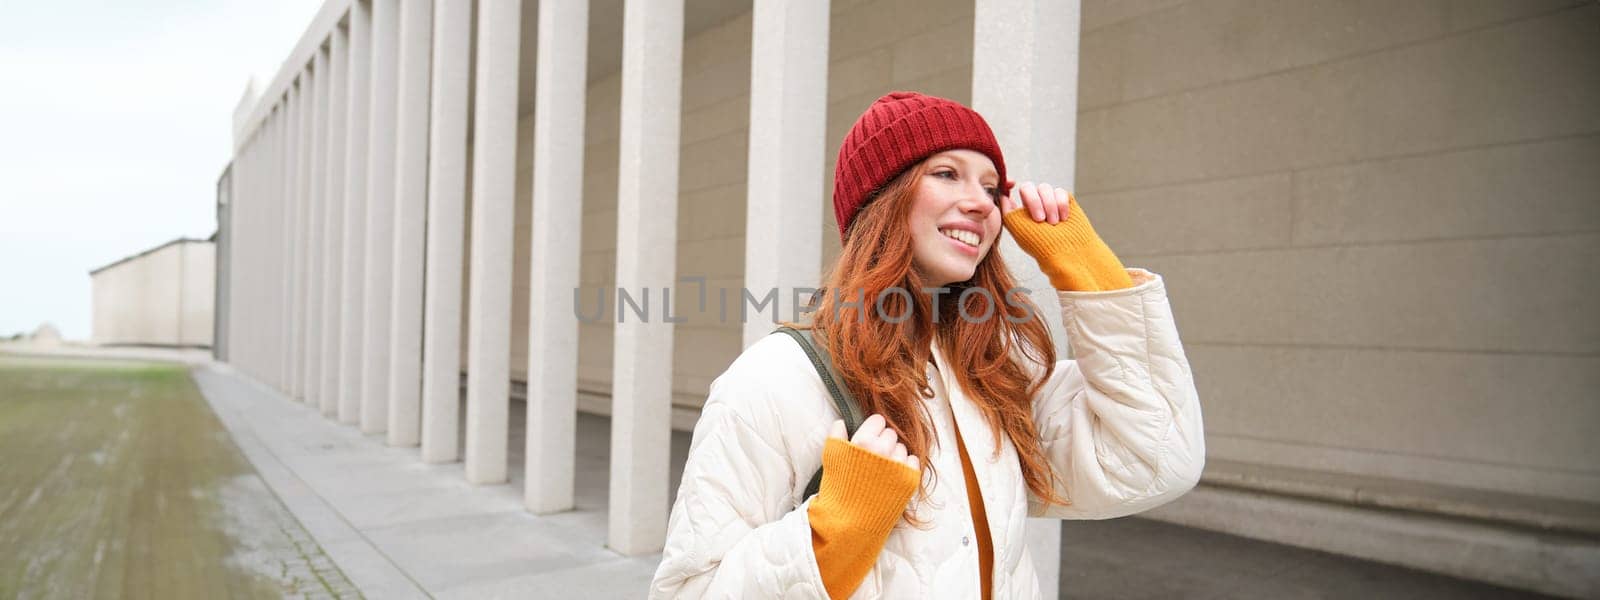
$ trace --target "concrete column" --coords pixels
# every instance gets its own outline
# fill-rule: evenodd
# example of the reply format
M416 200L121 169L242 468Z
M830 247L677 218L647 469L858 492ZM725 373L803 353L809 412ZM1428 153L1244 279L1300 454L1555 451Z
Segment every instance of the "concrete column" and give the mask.
M231 343L230 364L255 377L254 365L255 353L260 348L260 340L254 336L253 326L260 318L260 312L247 313L253 318L246 318L243 312L261 310L254 304L256 292L250 286L251 280L244 276L245 270L255 268L252 259L256 237L262 226L260 206L270 200L274 184L272 164L274 152L273 139L278 108L274 104L263 121L261 154L257 159L257 188L234 215L232 219L236 232L234 253L236 258L231 270L236 283L233 289L231 312L235 323L234 328L237 333Z
M270 187L271 125L274 111L269 110L258 133L256 147L252 150L250 178L241 185L240 194L230 212L231 236L229 266L230 289L229 302L230 333L228 362L243 371L249 373L250 352L258 345L258 341L250 337L249 320L241 316L241 311L254 309L245 295L251 293L242 270L250 267L249 259L253 237L260 222L256 211Z
M277 214L284 205L284 193L287 174L285 167L284 125L288 118L288 104L285 96L279 100L272 119L270 170L271 186L254 213L257 227L253 232L250 248L249 267L252 271L252 278L248 279L250 312L257 316L246 326L250 329L253 343L251 351L253 375L270 384L272 380L270 363L274 354L271 333L277 330L282 311L273 306L274 296L261 286L262 281L269 280L279 287L284 280L275 277L271 265L263 259L272 244Z
M240 239L244 229L240 224L240 218L247 213L259 187L262 183L259 170L261 157L265 147L266 129L264 121L250 136L251 140L235 160L230 184L232 188L226 220L219 220L218 265L227 265L219 271L226 278L217 282L220 291L226 285L227 295L219 295L219 302L216 307L226 319L222 326L227 328L225 343L220 330L213 347L220 352L218 357L238 367L243 356L237 349L241 338L240 321L237 308L240 282L241 252Z
M251 267L254 273L251 296L254 314L261 316L251 324L252 334L258 345L254 348L256 376L272 385L276 385L276 360L279 355L277 343L286 329L281 319L284 313L280 295L286 282L277 268L283 257L278 246L282 212L287 208L288 171L286 130L291 120L288 93L280 99L274 120L272 135L272 180L271 195L264 199L257 214L261 226L252 244ZM271 288L262 286L265 281L273 282Z
M388 432L387 443L394 446L417 446L420 434L421 361L425 231L427 206L428 132L432 23L432 0L407 0L401 6L399 33L395 213L392 253L393 289L391 299Z
M368 195L366 235L365 312L364 332L362 402L360 422L362 433L382 433L386 430L389 397L388 374L390 347L390 296L393 292L392 261L395 195L395 160L399 9L399 0L373 0L371 19L372 48L368 164Z
M253 133L246 167L249 172L244 179L231 178L229 206L225 207L225 222L219 222L218 267L219 273L226 276L225 280L218 281L219 288L215 307L223 312L217 313L225 322L220 325L227 328L213 342L213 353L216 359L232 363L236 360L240 330L235 297L238 292L238 244L240 227L236 227L241 209L241 203L247 203L256 193L261 183L261 161L265 147L265 130L259 127ZM224 223L228 229L222 231Z
M345 171L343 197L343 248L342 253L344 282L341 292L340 370L342 383L338 410L339 422L356 425L360 421L363 390L365 291L365 256L369 119L371 36L370 4L364 0L352 0L348 21L349 49L347 79Z
M252 338L251 351L252 374L265 383L271 383L272 338L267 335L278 329L280 313L272 303L275 299L268 289L263 289L262 282L270 279L277 287L283 280L273 277L271 265L263 258L272 247L276 214L284 205L284 184L287 174L284 168L285 149L283 136L284 124L288 120L286 99L280 98L272 119L270 165L270 186L253 212L256 225L252 230L248 262L251 273L247 285L250 290L249 309L255 318L248 320L247 327Z
M249 140L243 147L236 149L230 168L228 197L227 204L219 206L217 245L217 261L219 278L216 282L219 297L215 306L218 323L213 344L213 357L221 361L233 360L237 355L230 355L228 347L237 336L235 320L225 292L236 290L233 275L235 271L226 265L236 264L237 250L237 228L231 226L236 220L254 177L253 164L260 146L259 130L249 134Z
M253 268L252 257L256 237L262 225L260 206L269 200L272 187L273 128L277 110L274 105L263 122L260 154L256 159L256 184L243 205L238 207L232 218L235 234L234 254L236 258L231 270L235 283L233 288L231 313L236 334L230 344L230 363L245 372L254 375L254 353L260 346L260 340L254 337L252 327L259 318L260 312L249 313L257 318L245 318L241 311L260 311L252 302L256 299L243 270Z
M310 237L313 182L315 178L315 131L317 92L320 81L314 62L308 66L301 99L303 107L300 124L299 173L297 180L296 216L291 238L295 248L295 260L294 267L297 284L294 299L296 315L294 325L293 345L289 349L289 355L293 363L293 379L290 384L295 398L303 403L308 401L305 375L309 367L306 354L306 340L310 332L310 308L308 300L313 277L310 271L312 247Z
M1006 152L1008 170L1014 179L1046 182L1071 189L1074 181L1080 18L1080 0L999 0L975 3L972 106L987 119ZM1003 241L1000 249L1019 284L1036 291L1030 296L1044 314L1060 357L1067 355L1066 337L1060 319L1059 303L1047 278L1008 235ZM1037 568L1044 597L1056 597L1059 583L1060 521L1032 518L1028 524L1028 543Z
M297 182L296 218L291 238L296 250L294 266L297 282L294 299L296 315L293 342L288 353L294 364L291 385L294 397L301 402L311 402L306 385L306 374L310 365L307 355L307 339L311 332L310 291L314 277L311 271L311 232L314 184L316 167L315 137L317 110L317 91L320 86L320 73L316 72L314 60L308 69L302 93L303 108L300 126L299 171Z
M276 226L279 220L278 214L285 205L286 183L289 175L286 164L287 144L284 134L285 124L290 121L288 95L287 89L280 99L273 130L273 184L270 197L263 202L259 215L260 229L253 247L256 253L252 263L258 276L273 281L276 287L283 287L287 284L273 272L273 264L262 258L269 249L276 249ZM276 387L274 360L276 356L273 332L281 330L282 306L279 301L281 289L265 290L255 285L254 307L261 317L252 324L253 334L259 346L253 350L257 358L258 379L269 385Z
M342 232L344 207L345 137L347 109L348 34L344 27L336 26L330 37L329 70L330 91L327 124L328 138L325 162L328 171L323 196L325 231L324 254L323 325L319 331L322 347L319 353L321 360L320 409L323 414L330 417L337 414L340 386L340 335L342 320L340 297L344 281Z
M753 316L743 324L743 345L747 347L771 332L782 313L778 308L794 302L793 289L815 287L820 279L823 220L815 201L823 196L829 43L829 2L805 0L756 0L753 7L752 28L750 120L748 155L745 287L759 298L777 288L779 301L773 304L771 315Z
M240 213L247 210L246 206L253 191L250 186L258 181L256 167L259 154L263 147L261 129L253 133L251 142L235 160L231 195L227 222L219 222L219 242L225 237L226 243L217 245L220 265L224 247L227 253L226 262L232 266L222 271L227 277L226 282L218 281L218 287L226 285L232 294L238 292L238 283L236 277L239 253L239 233L242 228L237 226ZM227 344L233 346L239 338L238 320L231 301L226 311ZM225 350L221 341L213 343L215 348L224 352L220 358L237 365L240 355L230 349ZM227 230L221 229L226 224Z
M281 147L279 159L282 174L275 209L269 213L272 225L269 229L272 239L270 243L278 247L271 261L264 264L273 281L280 285L270 291L273 302L262 308L278 313L273 323L274 331L263 332L263 341L270 356L266 357L264 367L272 373L267 379L275 389L286 394L287 368L285 344L291 332L289 321L292 315L290 299L294 283L287 268L291 258L291 249L286 238L286 230L291 216L293 204L294 154L294 133L297 120L298 81L291 84L285 95L283 121L280 132Z
M587 74L588 0L543 0L539 5L535 92L529 334L524 496L526 508L540 514L569 510L574 504L576 399L578 324L571 309L572 292L579 284Z
M472 31L472 0L435 0L435 24L428 174L426 277L425 281L421 457L425 463L453 462L459 458L460 354L460 316L462 299L466 174L466 150Z
M631 294L665 295L675 279L684 0L626 0L624 10L619 155L617 256L616 277L618 288ZM659 313L646 322L630 314L615 325L608 546L625 556L657 553L663 546L667 517L673 338L673 326ZM656 305L665 308L665 298L658 298Z
M264 225L262 206L274 200L272 193L276 186L274 165L276 124L279 109L274 105L263 125L264 132L262 154L258 159L258 186L234 216L237 261L232 269L236 283L233 295L233 315L239 335L234 338L232 363L247 373L259 378L257 357L262 342L256 334L255 328L261 319L258 292L251 284L260 277L244 277L246 269L255 270L259 268L255 261L256 243Z
M284 249L279 259L283 261L280 267L284 288L283 299L284 305L283 336L275 346L279 355L280 374L279 383L283 393L293 399L298 399L300 394L294 382L298 381L298 362L293 354L297 344L301 314L296 297L303 288L298 267L301 250L296 235L300 225L300 204L304 165L302 158L304 147L305 100L309 89L309 74L302 71L291 100L292 123L286 133L290 138L289 154L286 158L290 165L282 223L279 232Z
M311 122L309 130L310 160L308 187L306 197L306 225L303 232L306 242L306 257L305 332L299 352L303 358L302 385L307 403L320 409L321 348L323 280L323 235L326 224L325 216L326 142L329 79L328 72L328 50L319 47L314 57L314 91Z
M508 441L510 315L514 232L514 210L521 0L480 0L478 5L476 95L473 144L472 223L468 337L468 380L465 461L466 479L472 484L504 483L507 475L506 452Z
M285 94L277 131L278 150L276 159L279 173L276 195L267 214L269 225L258 258L264 280L272 282L271 287L262 287L261 298L271 298L262 302L262 311L277 313L260 333L264 346L263 368L271 373L270 380L279 391L287 393L284 376L287 367L285 347L290 330L288 320L290 314L288 298L294 282L289 277L289 257L286 236L288 218L293 206L294 150L294 136L298 105L294 101L298 93L291 92Z
M268 122L268 151L264 163L266 184L249 211L246 239L241 242L243 267L239 270L248 269L249 277L242 278L238 313L248 313L250 318L241 318L241 328L249 338L248 342L242 342L237 346L246 353L243 357L246 371L261 381L270 383L266 363L270 354L269 340L263 336L264 329L272 327L277 315L267 303L268 297L259 285L270 273L260 258L271 234L272 211L281 204L283 179L281 133L286 104L280 97L276 102Z

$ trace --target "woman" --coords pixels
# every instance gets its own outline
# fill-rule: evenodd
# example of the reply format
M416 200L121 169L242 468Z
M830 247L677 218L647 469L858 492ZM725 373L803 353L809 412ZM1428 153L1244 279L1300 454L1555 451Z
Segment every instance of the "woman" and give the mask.
M834 202L843 244L810 325L868 418L849 441L828 392L801 347L786 335L772 335L752 345L713 383L694 435L651 598L1037 598L1039 585L1024 540L1025 516L1097 520L1133 514L1173 500L1196 484L1204 453L1199 402L1159 275L1125 267L1097 236L1070 193L1048 185L1009 185L999 145L981 115L953 101L901 91L880 98L861 116L843 142L836 168ZM1064 326L1077 360L1056 361L1048 330L1010 276L994 244L1008 230L1059 290ZM801 497L820 464L823 482L815 496Z

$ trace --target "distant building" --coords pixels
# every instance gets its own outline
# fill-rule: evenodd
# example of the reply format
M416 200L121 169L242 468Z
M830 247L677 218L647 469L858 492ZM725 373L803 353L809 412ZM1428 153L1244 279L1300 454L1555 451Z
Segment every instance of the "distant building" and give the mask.
M92 342L99 345L211 346L213 338L214 272L215 250L211 240L180 238L119 260L91 271L93 300Z
M52 323L43 323L29 337L29 342L35 345L46 346L56 346L62 344L62 338L58 329Z

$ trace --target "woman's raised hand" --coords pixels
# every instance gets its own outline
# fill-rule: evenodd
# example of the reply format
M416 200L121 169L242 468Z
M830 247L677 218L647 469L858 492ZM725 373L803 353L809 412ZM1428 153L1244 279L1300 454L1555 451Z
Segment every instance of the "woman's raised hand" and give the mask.
M1002 213L1024 207L1035 222L1046 222L1053 225L1068 219L1069 213L1069 204L1072 200L1071 194L1063 188L1054 187L1047 183L1022 182L1014 186L1009 196L1002 200Z
M1064 189L1045 184L1023 182L1013 187L1012 191L1002 202L1002 220L1021 248L1036 260L1057 290L1076 291L1100 291L1129 288L1135 285L1126 268L1095 231L1076 199Z
M887 427L886 420L881 414L873 414L863 421L850 442L877 455L905 465L920 472L920 462L917 456L909 455L905 445L898 441L898 434L891 428ZM842 439L846 437L847 429L843 420L835 420L829 436Z

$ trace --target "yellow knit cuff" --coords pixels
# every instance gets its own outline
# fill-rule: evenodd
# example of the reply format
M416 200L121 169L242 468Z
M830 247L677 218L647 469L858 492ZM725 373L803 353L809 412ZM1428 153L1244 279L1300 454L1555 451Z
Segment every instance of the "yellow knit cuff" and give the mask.
M1075 198L1069 198L1069 212L1066 218L1055 225L1034 221L1025 209L1019 208L1001 215L1006 229L1012 233L1021 248L1037 260L1041 269L1050 279L1053 286L1059 290L1076 291L1104 291L1134 287L1134 283L1122 263L1097 234Z
M829 438L825 443L823 455L823 477L819 491L808 507L808 516L812 530L813 548L826 588L831 598L846 598L852 594L873 566L894 525L904 512L920 481L918 471L838 438Z

